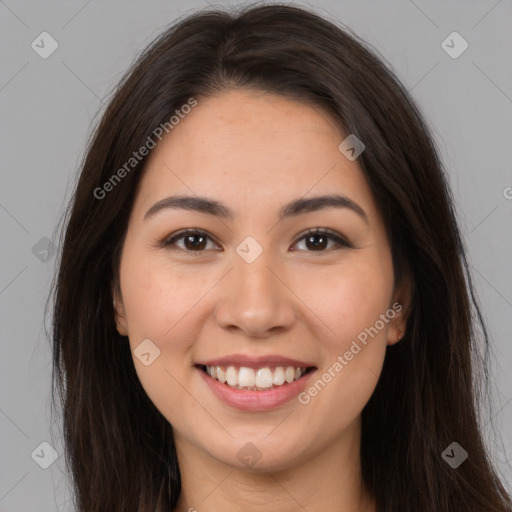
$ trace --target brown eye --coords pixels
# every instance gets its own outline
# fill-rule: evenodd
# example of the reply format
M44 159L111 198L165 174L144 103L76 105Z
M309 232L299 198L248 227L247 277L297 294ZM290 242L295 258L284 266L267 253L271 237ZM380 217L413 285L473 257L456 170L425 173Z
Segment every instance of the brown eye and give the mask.
M329 241L334 242L334 247L351 247L351 245L344 239L332 232L324 229L316 229L314 230L310 230L296 242L298 243L305 239L305 247L308 252L327 252Z
M163 246L168 247L174 246L182 250L189 252L202 252L206 249L208 241L211 240L204 232L196 229L188 229L190 230L185 230L177 234L163 242ZM179 246L176 242L183 240L183 246Z

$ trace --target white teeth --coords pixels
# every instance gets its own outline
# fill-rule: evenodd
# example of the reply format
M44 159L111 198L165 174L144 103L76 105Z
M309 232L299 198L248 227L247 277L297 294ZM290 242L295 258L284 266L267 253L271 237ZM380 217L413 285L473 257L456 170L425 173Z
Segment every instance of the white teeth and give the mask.
M267 390L287 383L291 383L304 375L306 368L288 366L286 368L279 366L272 369L269 367L264 367L256 370L248 367L240 367L230 366L226 367L214 366L205 366L206 373L211 377L217 380L221 383L236 389L263 390Z
M246 386L250 387L254 386L257 381L254 370L251 368L241 367L239 371L238 378L238 385L242 387Z
M276 367L274 371L274 375L273 382L274 385L280 385L284 384L285 380L285 375L283 367Z
M256 386L262 388L270 388L273 384L273 374L269 367L264 367L266 368L259 369L256 374Z
M238 383L238 371L232 366L231 366L227 368L226 375L226 381L229 386L236 386Z
M226 382L226 378L225 373L220 367L216 367L217 371L217 379L219 382L224 383Z
M292 367L290 366L286 368L285 374L285 378L286 382L290 383L293 382L293 381L295 377L295 369Z

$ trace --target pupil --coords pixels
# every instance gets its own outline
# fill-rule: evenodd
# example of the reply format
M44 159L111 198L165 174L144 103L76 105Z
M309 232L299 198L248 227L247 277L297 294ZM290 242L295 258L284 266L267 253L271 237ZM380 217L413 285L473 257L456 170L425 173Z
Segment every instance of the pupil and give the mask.
M313 235L309 236L308 241L310 242L316 238L321 238L325 243L325 238L323 235L319 234L315 235ZM313 247L317 248L321 247L320 248L324 247L325 244L323 243L314 243L313 241Z
M199 248L203 246L204 244L204 237L201 235L188 235L185 240L185 244L188 249L193 248ZM198 243L191 242L194 238L198 238L202 239L202 242L198 242Z

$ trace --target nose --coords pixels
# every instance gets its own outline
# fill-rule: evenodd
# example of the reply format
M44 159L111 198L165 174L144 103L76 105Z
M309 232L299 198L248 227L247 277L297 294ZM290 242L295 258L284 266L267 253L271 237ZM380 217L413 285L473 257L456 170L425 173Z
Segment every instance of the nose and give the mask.
M225 278L225 284L215 310L215 317L218 324L223 328L233 331L240 330L248 337L259 338L265 338L290 328L295 320L296 312L293 299L294 295L278 265L264 251L253 263L248 263L236 254L234 258L234 267Z

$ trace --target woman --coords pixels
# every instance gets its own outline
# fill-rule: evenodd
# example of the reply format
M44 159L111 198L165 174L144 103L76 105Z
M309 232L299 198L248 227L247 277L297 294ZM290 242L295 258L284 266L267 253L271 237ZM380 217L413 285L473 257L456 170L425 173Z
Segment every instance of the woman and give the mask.
M63 402L66 449L79 511L291 510L510 512L512 503L487 454L477 420L476 379L486 367L471 358L480 353L473 316L483 328L483 343L489 344L473 294L466 258L443 168L422 115L395 76L352 34L297 6L267 5L233 15L223 11L198 12L165 31L142 55L118 87L92 138L69 212L54 302L54 378Z

